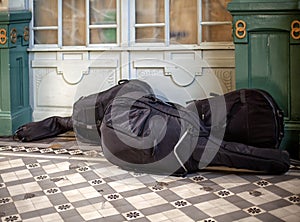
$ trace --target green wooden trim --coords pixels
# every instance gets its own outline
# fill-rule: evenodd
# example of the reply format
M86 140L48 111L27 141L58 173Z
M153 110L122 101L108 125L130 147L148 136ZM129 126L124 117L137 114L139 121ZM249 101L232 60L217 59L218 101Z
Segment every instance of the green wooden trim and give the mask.
M255 11L262 11L266 12L267 11L296 11L300 10L300 1L298 0L233 0L228 4L227 8L233 15L237 13L243 12L247 12L252 13Z
M291 23L295 20L299 20L300 18L300 10L299 12L289 15L283 14L285 15L272 14L248 15L238 15L234 16L233 21L233 31L234 43L248 43L249 39L249 33L252 32L263 32L261 31L270 32L276 32L281 31L290 33L291 27ZM235 34L236 30L235 23L240 20L243 20L246 24L246 35L243 39L238 38ZM297 40L293 39L290 35L290 42L293 44L300 44L300 40Z
M279 105L285 112L285 135L281 144L281 149L286 149L292 158L300 159L300 108L299 91L300 77L299 73L300 67L300 39L294 39L291 34L291 25L293 21L300 20L300 0L233 0L228 5L228 9L233 16L233 33L235 46L236 76L236 88L261 88L268 91L272 95Z
M17 22L28 22L30 21L32 16L30 11L25 10L23 11L1 11L0 14L0 24L9 24Z
M29 69L27 47L28 49L28 41L23 40L24 28L29 26L29 22L31 18L31 13L28 11L20 11L12 12L0 12L0 29L4 29L6 33L6 44L0 44L0 136L7 136L12 135L15 130L20 126L31 121L32 110L29 103L29 74L28 76ZM15 38L11 38L11 31L14 30Z
M0 112L5 112L9 111L11 106L10 95L10 80L9 75L6 74L9 72L9 50L7 49L0 49L0 81L0 90L1 90L0 94L1 104L0 108Z

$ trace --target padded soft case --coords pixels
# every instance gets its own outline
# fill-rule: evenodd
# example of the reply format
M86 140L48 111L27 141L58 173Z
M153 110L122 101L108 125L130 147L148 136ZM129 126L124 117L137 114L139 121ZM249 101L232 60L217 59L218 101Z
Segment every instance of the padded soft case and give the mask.
M283 133L283 114L271 96L264 91L248 89L238 90L224 95L202 100L198 100L186 107L160 100L154 95L150 86L144 82L137 80L126 80L107 90L99 93L80 98L75 104L72 117L61 117L53 116L38 122L34 122L22 125L14 135L23 141L31 141L53 136L74 129L79 140L91 143L102 143L104 155L109 161L123 168L138 171L162 174L184 175L188 173L197 171L208 166L225 166L279 174L286 172L289 168L289 156L287 152L278 149ZM214 133L223 130L225 134Z
M225 130L224 139L226 141L238 142L253 146L260 147L279 148L279 147L284 135L284 121L283 112L270 94L265 91L256 89L240 89L221 96L218 96L202 100L195 100L192 104L188 105L188 109L196 106L199 116L205 125L207 129L217 128ZM225 123L215 123L212 127L212 110L217 110L222 108L223 103L221 103L223 98L224 98L226 106L226 112L214 112L214 118L227 121Z
M207 166L224 166L258 171L277 174L286 172L289 168L289 156L287 152L271 147L259 148L240 143L227 142L210 134L209 130L195 112L175 104L164 102L154 97L147 97L137 98L120 97L115 99L107 108L101 126L102 144L104 155L110 162L123 168L131 170L163 174L182 175L199 170Z
M117 85L112 87L107 90L94 94L88 96L82 97L73 105L73 112L72 117L74 130L77 137L81 142L100 144L101 141L100 138L101 137L99 129L104 115L104 112L108 104L114 99L124 95L131 96L137 95L141 96L144 95L153 94L151 87L146 83L142 81L138 80L120 80Z

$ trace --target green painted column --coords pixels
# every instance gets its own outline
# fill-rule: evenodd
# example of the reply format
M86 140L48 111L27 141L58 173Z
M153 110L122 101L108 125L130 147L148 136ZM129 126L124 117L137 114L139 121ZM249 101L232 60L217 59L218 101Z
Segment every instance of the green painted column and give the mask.
M0 136L5 136L12 135L15 130L21 125L31 121L32 111L29 102L29 80L28 57L27 49L29 44L29 23L31 19L31 13L28 11L0 11Z
M228 5L228 9L231 13L233 17L233 33L235 46L236 68L236 88L260 88L266 90L273 96L285 113L285 137L280 148L288 150L293 158L300 159L300 0L232 0Z

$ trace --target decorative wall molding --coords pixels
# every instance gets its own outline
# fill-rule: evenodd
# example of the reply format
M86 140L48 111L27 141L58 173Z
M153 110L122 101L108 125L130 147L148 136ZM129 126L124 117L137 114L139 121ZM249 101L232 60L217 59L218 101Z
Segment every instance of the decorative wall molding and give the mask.
M229 92L234 90L235 88L235 73L234 69L228 69L221 68L217 69L213 69L213 71L216 76L219 80L221 84L225 87L225 92Z
M144 68L137 68L137 78L141 80L145 80L146 78L151 76L152 77L156 77L163 76L164 74L164 70L161 68L146 69Z
M111 72L108 77L107 80L108 85L111 87L115 85L116 83L116 76L115 72Z
M72 105L79 97L107 89L115 85L119 79L128 78L138 78L152 84L157 92L169 100L184 105L186 101L194 99L199 99L208 97L211 92L218 93L231 91L235 88L234 59L232 55L232 50L214 50L178 52L159 51L155 52L140 51L124 52L126 51L104 52L97 51L89 52L37 52L32 54L31 66L33 78L33 116L34 120L39 120L52 115L70 115L72 112Z
M198 63L194 61L184 60L162 60L147 58L142 58L144 59L136 60L134 62L134 68L139 69L149 69L154 70L154 68L161 69L165 70L164 71L164 75L171 77L175 84L179 86L184 87L189 85L194 81L195 77L201 75L201 63Z
M75 52L52 52L36 53L32 55L31 65L33 78L33 83L31 83L33 87L33 116L34 120L39 120L54 115L70 115L72 112L72 108L73 104L79 97L91 94L111 87L116 84L119 73L118 69L120 62L120 56L118 52L110 56L106 56L105 53L93 54L92 56L87 52Z
M52 72L55 72L55 69L53 68L36 68L34 71L35 81L35 85L36 89L38 89L43 78L47 75Z
M72 85L76 85L80 83L84 77L84 75L88 75L89 73L89 69L92 68L117 68L118 64L118 62L114 60L110 59L105 59L107 60L91 61L87 60L78 62L79 61L73 60L64 61L56 60L33 60L32 63L32 68L56 68L57 70L57 74L62 76L62 79L68 84Z

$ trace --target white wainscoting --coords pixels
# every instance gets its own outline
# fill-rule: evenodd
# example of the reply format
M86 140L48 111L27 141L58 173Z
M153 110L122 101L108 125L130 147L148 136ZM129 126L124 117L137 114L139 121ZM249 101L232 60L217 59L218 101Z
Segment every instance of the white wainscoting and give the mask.
M208 97L211 93L218 94L222 94L235 89L234 49L222 50L175 50L171 51L161 50L141 50L127 49L125 50L103 51L50 51L30 52L31 68L31 100L33 111L33 120L37 121L53 115L64 116L71 116L73 103L82 96L105 90L116 84L121 79L140 79L149 83L160 96L165 98L170 101L185 105L185 102L194 99L200 99Z

